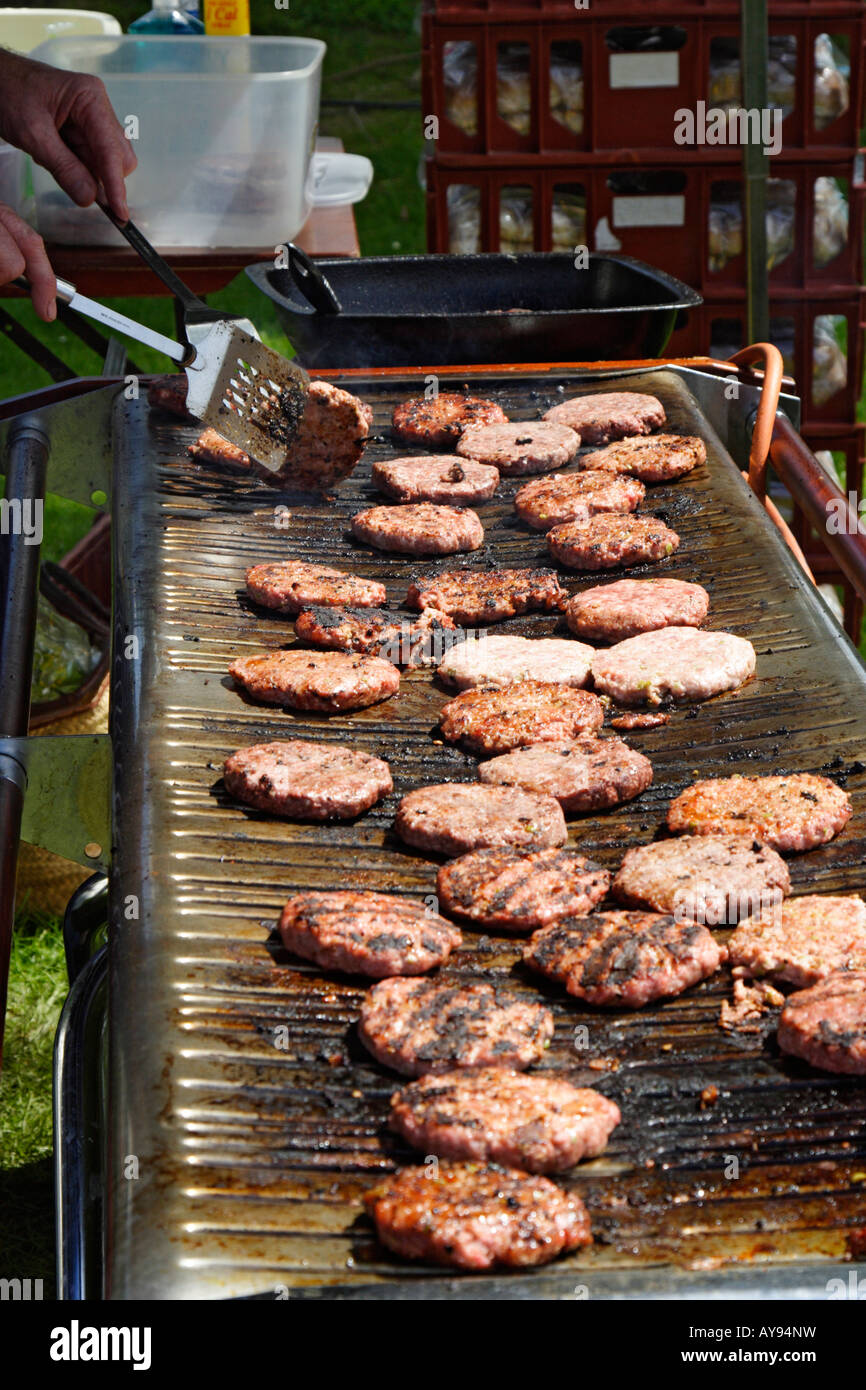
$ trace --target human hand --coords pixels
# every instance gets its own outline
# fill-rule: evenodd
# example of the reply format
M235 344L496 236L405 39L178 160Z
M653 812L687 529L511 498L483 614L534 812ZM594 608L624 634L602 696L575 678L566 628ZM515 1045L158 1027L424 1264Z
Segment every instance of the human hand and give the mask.
M40 318L50 322L56 318L56 279L45 250L42 237L11 209L0 203L0 284L7 284L25 273L30 281L33 305Z
M98 78L80 73L66 72L10 52L0 51L0 137L28 154L52 174L62 189L82 208L91 205L102 192L113 212L124 221L129 217L124 180L135 168L138 162L113 111L105 87Z

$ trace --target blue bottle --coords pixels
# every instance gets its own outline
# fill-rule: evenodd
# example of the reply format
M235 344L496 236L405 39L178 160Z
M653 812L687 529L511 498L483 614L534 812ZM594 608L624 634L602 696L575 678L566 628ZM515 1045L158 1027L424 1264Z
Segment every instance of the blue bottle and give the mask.
M202 20L187 9L181 7L183 0L153 0L153 8L147 13L131 23L128 32L137 34L160 35L204 34L205 30Z

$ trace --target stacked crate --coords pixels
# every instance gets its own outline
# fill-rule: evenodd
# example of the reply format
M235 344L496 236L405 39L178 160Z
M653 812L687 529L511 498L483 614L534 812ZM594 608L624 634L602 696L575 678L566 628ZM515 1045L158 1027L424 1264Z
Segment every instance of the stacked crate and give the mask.
M737 144L677 143L685 125L679 112L740 106L738 0L683 0L675 6L654 0L595 0L584 8L569 0L429 0L423 31L424 108L432 149L427 161L428 243L430 251L609 250L631 255L666 270L702 291L705 303L673 334L670 355L729 355L746 340L744 214L741 146ZM771 337L780 348L803 401L803 434L815 451L832 454L843 489L863 496L863 434L855 422L863 371L863 247L865 190L858 144L862 117L866 15L860 0L770 0L769 104L784 109L780 151L770 157L768 232ZM795 529L820 575L834 579L822 548L796 515ZM854 596L847 594L848 630L860 622Z

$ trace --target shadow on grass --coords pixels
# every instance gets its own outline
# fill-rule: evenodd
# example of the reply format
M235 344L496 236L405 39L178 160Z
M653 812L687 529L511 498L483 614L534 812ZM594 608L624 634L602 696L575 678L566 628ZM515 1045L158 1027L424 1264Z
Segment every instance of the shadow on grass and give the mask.
M0 1170L0 1279L43 1280L43 1299L55 1299L54 1194L53 1162L49 1157L16 1168Z

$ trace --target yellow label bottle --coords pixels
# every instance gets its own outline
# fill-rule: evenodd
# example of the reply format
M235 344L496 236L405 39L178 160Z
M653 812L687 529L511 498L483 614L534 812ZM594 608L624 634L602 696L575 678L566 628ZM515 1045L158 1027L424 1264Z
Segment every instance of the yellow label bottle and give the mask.
M241 36L250 34L250 11L249 0L204 0L203 15L206 34L210 36Z

